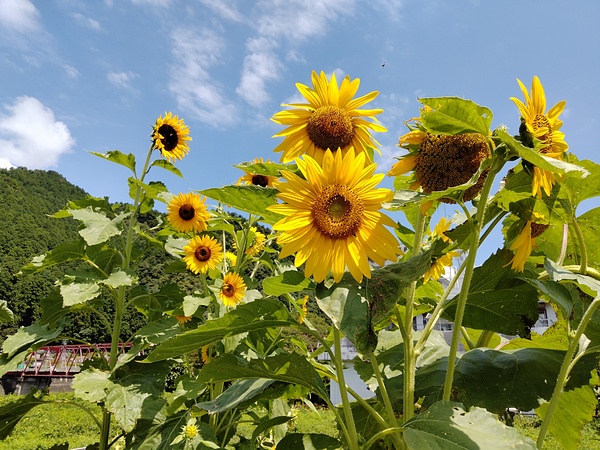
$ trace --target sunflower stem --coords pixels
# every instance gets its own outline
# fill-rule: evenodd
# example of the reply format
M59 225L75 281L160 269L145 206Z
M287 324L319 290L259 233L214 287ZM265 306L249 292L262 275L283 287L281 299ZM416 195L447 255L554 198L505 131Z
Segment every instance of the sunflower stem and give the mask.
M380 394L383 400L386 410L388 417L388 422L392 428L397 428L398 424L396 416L391 403L390 398L381 373L376 357L373 352L370 356L371 363L379 388ZM400 437L399 435L394 437L394 441L399 441Z
M415 346L413 342L413 306L417 282L415 279L409 286L406 298L404 328L405 332L403 336L404 357L403 402L403 423L412 418L414 414L414 404L416 361L418 354L415 350ZM425 225L425 216L422 214L418 214L415 226L415 232L412 251L413 257L420 253Z
M334 347L335 349L333 357L336 372L338 380L338 384L340 391L345 420L348 428L347 441L347 445L350 450L359 449L358 436L348 395L347 387L345 381L344 370L342 358L341 343L341 334L335 323L332 327L333 329Z
M571 341L570 345L565 355L549 405L542 423L536 444L537 448L541 450L554 413L558 404L559 399L562 393L572 367L572 361L579 345L581 337L596 310L600 305L600 294L592 302L584 314Z
M457 306L448 360L448 365L444 384L443 395L443 400L450 401L451 396L457 355L461 332L462 322L469 289L474 270L477 252L479 245L479 239L482 231L486 208L488 199L495 177L504 165L504 161L500 159L494 159L481 193L479 204L474 220L473 227L473 236L471 240L465 264L465 271Z
M559 256L557 260L557 265L562 265L566 256L567 249L568 243L568 224L566 223L564 224L563 225L563 235L562 240L561 251Z
M581 248L581 264L580 262L581 269L580 273L585 275L587 272L587 250L582 232L575 217L573 217L572 224L579 243Z

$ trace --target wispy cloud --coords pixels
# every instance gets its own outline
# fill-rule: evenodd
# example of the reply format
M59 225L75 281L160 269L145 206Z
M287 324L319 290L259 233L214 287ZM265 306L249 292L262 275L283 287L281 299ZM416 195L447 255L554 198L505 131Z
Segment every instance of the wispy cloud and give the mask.
M81 25L95 31L100 31L102 28L99 22L96 20L86 16L80 13L74 13L73 18Z
M60 156L71 151L75 142L66 124L56 120L53 111L45 106L37 99L33 97L24 96L17 98L12 105L5 106L7 114L0 115L0 161L7 161L14 166L24 166L34 169L46 169L56 165Z
M173 43L174 68L170 74L169 90L174 94L179 108L184 112L203 122L215 127L230 125L236 121L236 110L232 102L224 96L222 86L211 77L209 70L220 63L226 47L223 38L210 29L195 30L187 28L178 28L170 35Z
M219 16L224 19L235 22L242 22L245 20L243 15L240 12L235 1L227 0L221 0L217 1L213 0L200 0L201 3L212 11Z
M170 6L171 0L131 0L131 1L134 5L143 6L149 6L166 8L166 7ZM111 3L110 1L111 5L112 7L112 1Z
M78 70L74 67L70 65L64 63L63 68L66 73L68 78L73 79L74 79L78 78L80 74Z
M240 82L236 91L246 102L253 106L259 106L270 100L267 90L267 82L279 79L285 67L280 59L295 57L294 47L312 38L324 35L333 27L336 20L343 15L350 14L354 11L354 0L340 0L334 3L327 0L315 0L308 2L301 0L263 0L258 4L257 9L259 18L256 25L257 36L248 39L246 43L247 53L243 63Z
M130 71L126 72L112 72L107 74L107 78L110 83L119 88L132 89L131 81L138 77L138 74L137 74Z
M0 0L0 27L6 28L10 30L22 33L34 31L40 28L39 19L39 12L30 0Z

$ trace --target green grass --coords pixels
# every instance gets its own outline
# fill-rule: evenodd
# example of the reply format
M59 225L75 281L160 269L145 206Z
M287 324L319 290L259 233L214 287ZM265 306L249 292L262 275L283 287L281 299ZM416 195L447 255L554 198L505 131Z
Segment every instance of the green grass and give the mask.
M595 419L594 421L584 426L582 433L582 439L579 448L581 450L600 450L600 419ZM516 416L515 418L514 425L521 433L535 441L537 439L540 429L540 420L535 416L531 417L525 416ZM557 442L551 433L547 433L545 440L544 449L560 449L562 448Z

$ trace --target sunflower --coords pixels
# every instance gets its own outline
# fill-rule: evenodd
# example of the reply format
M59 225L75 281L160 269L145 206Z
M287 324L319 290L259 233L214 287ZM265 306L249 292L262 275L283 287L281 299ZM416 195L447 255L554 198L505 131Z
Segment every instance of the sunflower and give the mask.
M521 272L524 270L524 266L534 247L536 247L536 238L542 234L550 226L545 224L537 223L531 220L527 220L518 236L511 245L510 249L515 254L510 263L513 270ZM537 219L541 218L539 214L534 213Z
M558 117L563 112L566 103L563 99L546 112L546 99L544 89L538 77L534 76L531 89L531 96L521 81L517 79L525 100L525 104L520 100L514 97L509 98L517 105L527 132L540 140L545 146L539 150L543 155L556 159L562 160L568 146L564 139L564 133L559 131L563 123ZM532 173L532 194L541 199L543 191L549 196L556 181L554 173L534 166Z
M227 260L227 264L230 266L235 266L237 261L237 255L234 253L229 251L225 253L225 259Z
M201 359L204 365L208 364L210 362L211 358L211 346L212 345L208 344L201 347Z
M172 113L165 113L165 117L159 117L156 122L153 128L152 139L154 148L159 150L164 158L171 162L182 159L189 151L188 141L193 140L189 135L189 128L185 125L184 120L172 115Z
M182 433L185 438L189 440L194 439L199 434L199 430L196 424L195 425L196 419L190 419L187 423L187 424L182 426Z
M179 315L175 315L175 317L177 321L180 325L183 325L191 321L192 319L192 317L191 316Z
M487 140L484 136L478 133L468 133L456 135L435 135L419 129L414 129L402 136L399 141L400 146L409 149L410 153L401 158L395 163L387 174L389 176L398 176L414 170L415 181L410 188L415 190L421 187L425 193L440 191L466 183L479 170L481 163L491 155ZM488 171L486 170L481 175L477 183L464 191L463 201L469 201L476 197L483 187ZM453 199L445 198L439 200L446 203L454 203Z
M246 286L242 278L236 273L230 272L225 275L219 295L225 306L235 307L242 299L246 290Z
M252 233L253 237L252 241L246 250L244 254L251 256L257 255L264 247L266 240L266 235L258 231L256 227L250 227L250 232ZM237 250L237 245L234 241L233 246Z
M190 240L188 245L184 246L183 248L185 255L183 259L186 263L188 269L195 273L206 273L209 269L213 269L220 263L223 258L222 246L212 237L205 235L203 236L197 236Z
M237 183L239 185L243 183L247 185L252 185L264 187L273 187L273 182L279 179L278 177L267 175L249 172L245 172L244 176L240 177ZM263 163L263 158L257 158L251 161L251 165ZM268 159L266 163L271 163Z
M200 232L207 230L207 221L210 217L205 205L206 198L202 198L194 193L190 193L184 194L180 193L171 200L167 206L168 214L168 220L175 229L180 232L187 232L191 231Z
M459 256L459 252L454 250L446 253L440 257L435 258L427 272L424 275L424 279L423 283L427 282L431 279L438 280L445 273L445 267L451 266L454 258ZM447 243L451 243L453 241L444 234L449 229L451 222L443 216L430 234L430 238L439 238Z
M365 165L366 154L362 152L357 154L351 149L344 154L340 152L328 152L324 154L322 167L315 159L307 155L296 162L305 179L285 170L281 173L286 182L276 182L275 186L279 191L278 197L286 203L267 207L274 212L286 216L274 225L273 229L282 232L276 240L283 247L279 257L283 258L295 253L295 266L305 265L305 276L312 275L317 282L322 281L331 269L336 282L340 282L346 266L355 279L360 282L363 276L370 278L369 258L382 266L386 260L395 261L402 252L395 237L385 226L395 227L396 223L391 218L379 212L382 203L391 200L394 194L388 189L374 187L383 179L383 174L374 175L376 164Z
M366 152L380 144L370 135L370 131L385 132L386 128L376 123L366 120L366 118L377 120L374 116L383 112L383 109L358 109L375 98L379 92L373 91L363 96L353 99L359 87L360 79L350 81L350 77L346 76L339 87L335 75L328 81L324 71L319 75L313 70L312 78L313 89L297 82L296 86L308 103L283 104L297 109L284 110L275 114L271 119L276 123L288 126L285 130L273 136L286 138L273 151L282 152L281 161L286 162L292 161L304 153L321 163L326 150L336 151L340 148L344 153L352 146L357 153Z

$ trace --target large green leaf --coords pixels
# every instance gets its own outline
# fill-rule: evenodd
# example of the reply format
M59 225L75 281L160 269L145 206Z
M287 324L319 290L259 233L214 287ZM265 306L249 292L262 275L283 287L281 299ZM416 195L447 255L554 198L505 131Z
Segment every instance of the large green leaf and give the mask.
M471 328L488 330L511 335L528 335L531 327L538 319L538 299L537 290L532 286L515 277L515 272L506 267L510 262L513 256L512 252L505 250L501 250L489 258L483 265L475 269L469 291L463 319L463 325ZM452 319L455 314L459 296L455 296L448 304L444 313Z
M40 397L36 397L32 391L30 393L14 402L11 402L1 407L0 408L0 439L4 440L8 437L20 420L33 408L42 404L48 403Z
M21 274L29 274L34 273L64 262L81 259L84 257L86 248L85 243L82 239L78 239L78 240L60 245L47 253L33 258L31 262L21 270Z
M324 399L328 399L329 394L321 378L314 368L306 358L296 353L282 353L262 359L245 360L232 354L226 354L216 359L203 367L199 374L198 379L207 383L249 378L253 379L260 378L272 379L303 386L308 388Z
M440 98L420 98L419 101L423 104L432 108L430 112L422 112L421 117L421 121L424 127L430 132L436 134L446 134L479 133L485 136L490 135L490 127L493 116L491 109L478 105L473 101L456 97L442 97Z
M253 398L275 382L276 380L260 378L249 378L236 381L214 400L197 403L196 406L212 413L217 413L229 410L235 407L241 403Z
M152 162L151 167L159 167L164 169L178 176L183 178L183 175L179 169L173 164L166 160L162 159L157 159Z
M600 281L597 280L589 276L574 273L558 265L551 260L547 259L544 266L551 280L557 281L561 281L563 280L575 282L582 290L592 297L595 297L600 294Z
M342 443L339 441L327 435L314 433L305 434L297 433L292 433L285 436L277 445L280 448L290 450L336 450L342 448Z
M106 241L111 237L120 234L120 230L118 226L130 213L124 213L119 215L113 219L108 218L103 212L94 211L91 206L84 209L69 209L68 211L74 219L79 220L86 226L78 232L88 245L95 245Z
M8 336L2 345L2 352L10 358L18 352L29 348L37 343L44 343L52 341L60 334L61 330L59 329L50 329L48 326L35 323L27 327L21 327L15 334Z
M102 153L91 151L90 154L97 156L115 163L120 164L128 168L135 174L135 156L132 154L125 154L117 150L113 150L106 153Z
M429 449L434 450L476 450L525 449L536 450L535 443L530 439L520 434L515 428L509 427L500 422L497 417L484 409L475 407L467 411L460 403L446 402L437 402L424 412L414 417L405 423L406 430L404 436L408 449L415 450Z
M269 299L261 299L250 303L240 305L219 319L211 320L193 330L181 334L157 346L148 356L146 362L152 362L178 356L229 336L233 336L254 330L272 327L297 326L297 322L292 320L285 306L280 301Z
M72 306L95 298L101 294L101 290L97 282L92 282L90 283L72 283L60 286L60 292L63 299L63 307Z
M582 182L580 173L574 172L567 173L561 180L560 183L562 189L566 189L570 194L571 199L576 207L584 200L600 196L600 165L588 160L584 160L578 161L574 155L569 155L569 161L583 168L590 173Z
M72 385L75 395L80 398L94 403L103 401L105 399L107 389L113 384L109 380L110 372L101 370L91 367L75 375Z
M584 425L592 421L598 402L595 394L593 390L590 386L583 386L579 388L561 393L558 401L558 405L552 417L549 430L561 446L566 450L578 450L581 439L581 432ZM545 402L536 409L536 413L544 420L550 403Z
M271 277L265 278L262 282L263 289L265 294L276 297L289 293L298 292L308 289L314 289L314 283L310 279L305 277L303 273L293 270L287 270L279 275Z
M262 217L267 224L274 224L283 217L278 214L271 212L266 209L269 206L276 204L276 200L277 190L272 188L265 188L258 186L248 185L250 186L225 186L221 188L210 188L198 192L201 194L237 209L243 211Z
M3 322L12 322L14 318L14 314L13 313L8 307L8 302L5 300L0 300L0 323Z

